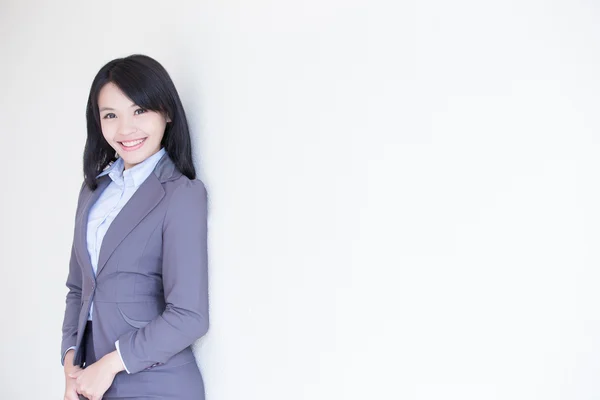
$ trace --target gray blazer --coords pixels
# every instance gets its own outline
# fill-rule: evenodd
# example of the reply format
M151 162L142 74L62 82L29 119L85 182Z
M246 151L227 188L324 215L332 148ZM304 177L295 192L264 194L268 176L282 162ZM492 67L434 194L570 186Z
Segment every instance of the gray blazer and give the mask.
M178 170L169 156L165 154L114 220L106 233L100 250L96 277L93 272L86 244L86 230L89 210L111 181L108 175L100 176L98 189L92 191L83 183L78 198L67 282L66 306L62 328L61 358L66 349L75 345L74 365L82 365L82 335L93 298L93 326L94 349L97 359L115 350L115 340L119 340L120 351L125 364L132 375L144 370L155 369L168 369L195 361L190 345L206 333L209 327L207 255L207 193L203 183L200 179L190 180Z

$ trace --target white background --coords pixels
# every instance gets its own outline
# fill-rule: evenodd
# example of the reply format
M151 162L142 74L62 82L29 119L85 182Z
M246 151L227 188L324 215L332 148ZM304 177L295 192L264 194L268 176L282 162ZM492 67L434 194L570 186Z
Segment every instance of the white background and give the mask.
M209 400L349 399L464 400L598 399L600 395L600 194L599 185L600 7L592 1L378 1L318 0L301 1L1 1L0 8L1 281L0 399L61 399L64 385L60 346L68 264L85 137L85 103L94 74L109 60L135 53L149 54L164 65L175 81L190 120L198 172L210 193L210 331L195 347Z

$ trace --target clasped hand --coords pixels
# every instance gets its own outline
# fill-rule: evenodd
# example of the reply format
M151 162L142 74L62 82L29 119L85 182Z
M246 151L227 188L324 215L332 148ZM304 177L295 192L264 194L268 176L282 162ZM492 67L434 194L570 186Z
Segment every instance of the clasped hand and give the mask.
M125 369L116 351L106 355L94 363L90 364L83 369L77 367L73 370L66 372L67 388L65 398L69 400L77 400L77 394L81 394L90 400L101 400L103 395L111 385L117 373Z
M77 393L81 394L91 400L101 400L103 395L108 389L112 383L116 374L104 363L100 360L91 364L84 369L79 370L69 374L70 377L75 379Z

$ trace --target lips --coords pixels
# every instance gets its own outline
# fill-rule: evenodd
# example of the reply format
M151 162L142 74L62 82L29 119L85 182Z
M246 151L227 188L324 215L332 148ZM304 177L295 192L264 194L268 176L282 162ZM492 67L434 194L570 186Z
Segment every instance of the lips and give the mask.
M131 151L139 149L145 142L147 138L140 138L142 139L131 140L120 142L118 142L122 148L126 151Z

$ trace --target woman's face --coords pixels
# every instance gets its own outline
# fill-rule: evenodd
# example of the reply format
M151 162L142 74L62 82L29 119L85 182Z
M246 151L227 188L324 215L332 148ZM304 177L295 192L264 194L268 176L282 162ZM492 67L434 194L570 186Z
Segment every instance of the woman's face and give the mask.
M125 170L139 163L160 150L166 124L170 119L159 112L143 109L135 104L114 84L110 82L103 86L98 95L98 103L102 133L106 141L111 145L123 160Z

